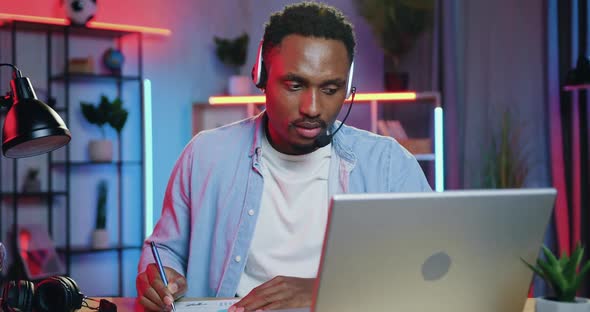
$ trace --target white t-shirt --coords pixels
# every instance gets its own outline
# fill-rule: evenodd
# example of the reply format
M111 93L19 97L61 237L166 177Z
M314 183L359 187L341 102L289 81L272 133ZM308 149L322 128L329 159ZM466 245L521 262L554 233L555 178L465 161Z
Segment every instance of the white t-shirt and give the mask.
M264 183L260 210L246 265L238 286L237 295L241 297L246 295L254 288L278 275L308 278L313 278L317 275L328 214L328 178L331 153L331 144L305 155L287 155L274 150L264 134L262 142L262 157L261 166Z

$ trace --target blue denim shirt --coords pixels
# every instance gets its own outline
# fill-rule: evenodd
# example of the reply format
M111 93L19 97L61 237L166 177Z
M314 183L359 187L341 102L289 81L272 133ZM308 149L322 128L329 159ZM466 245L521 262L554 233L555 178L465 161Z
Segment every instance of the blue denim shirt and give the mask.
M185 148L172 171L165 195L162 212L153 232L146 242L152 241L157 242L163 264L175 270L187 278L188 288L187 297L233 297L246 264L248 252L256 224L264 182L261 173L261 138L264 133L263 121L266 117L264 112L257 116L212 130L202 132L195 136ZM328 186L329 196L339 193L355 193L416 192L431 190L416 159L392 138L381 136L345 125L335 135L332 142L332 156L330 165ZM148 243L143 248L138 269L142 273L148 264L154 262ZM336 121L332 129L339 125Z

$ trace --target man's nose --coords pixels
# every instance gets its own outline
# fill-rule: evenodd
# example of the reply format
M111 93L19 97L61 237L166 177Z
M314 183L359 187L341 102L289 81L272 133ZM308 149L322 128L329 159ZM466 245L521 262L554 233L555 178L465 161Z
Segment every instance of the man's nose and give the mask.
M307 91L302 94L302 98L300 106L300 113L309 117L315 117L319 116L320 112L320 108L317 91L310 87Z

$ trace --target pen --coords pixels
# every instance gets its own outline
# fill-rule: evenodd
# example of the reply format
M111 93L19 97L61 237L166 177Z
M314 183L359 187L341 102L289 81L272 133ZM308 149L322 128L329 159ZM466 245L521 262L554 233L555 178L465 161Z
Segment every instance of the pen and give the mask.
M151 242L150 242L152 253L157 265L160 276L163 281L164 284L167 288L168 284L168 281L161 261L157 247L153 241ZM172 302L172 311L177 311L175 309L174 302Z

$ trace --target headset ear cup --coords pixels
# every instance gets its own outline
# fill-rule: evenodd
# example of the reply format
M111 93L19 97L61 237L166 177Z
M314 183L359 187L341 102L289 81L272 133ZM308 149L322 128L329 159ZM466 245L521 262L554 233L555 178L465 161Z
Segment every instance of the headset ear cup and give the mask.
M347 99L351 96L352 92L352 88L354 69L354 58L353 61L351 63L349 71L348 76L346 87L346 94L345 98Z
M35 287L33 283L29 281L22 280L20 281L10 281L5 285L2 296L3 300L2 304L2 308L7 311L12 311L31 312L33 304L33 298L35 290Z
M264 89L266 84L266 72L263 60L263 40L261 40L258 47L257 56L255 63L252 70L252 79L257 88Z
M26 311L32 311L33 305L33 301L35 290L35 286L32 282L28 281L20 281L20 282L22 286L22 290L24 293L24 297L20 294L18 295L23 297L22 303L25 308Z
M34 302L36 312L71 312L81 308L84 297L75 281L68 277L58 276L54 276L40 282L37 286Z
M81 308L83 297L76 283L68 277L54 276L40 282L37 286L37 290L35 294L35 306L36 312L71 312Z
M75 281L71 278L66 276L62 277L60 277L65 283L69 285L69 292L70 298L68 307L69 306L71 310L72 311L73 311L81 308L84 297L84 296L81 292L79 287Z

